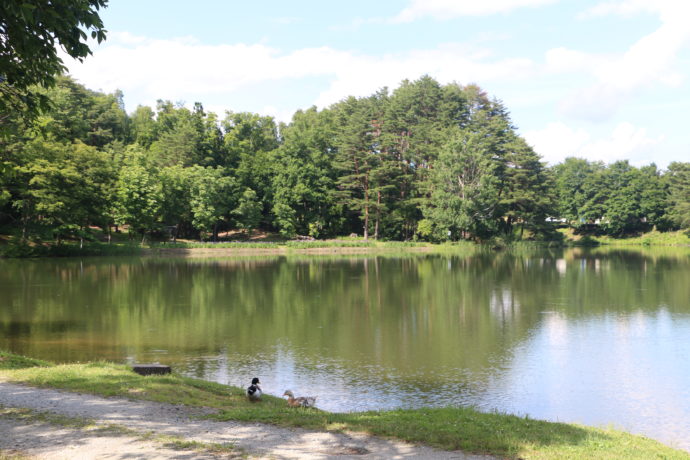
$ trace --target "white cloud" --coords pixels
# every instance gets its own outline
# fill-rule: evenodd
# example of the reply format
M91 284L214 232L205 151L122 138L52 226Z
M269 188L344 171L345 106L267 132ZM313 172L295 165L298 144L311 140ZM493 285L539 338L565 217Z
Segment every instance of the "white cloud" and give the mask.
M471 0L411 0L409 6L400 12L397 16L393 18L393 22L410 22L425 16L430 16L438 20L445 20L463 16L481 16L499 13L506 13L519 8L541 6L557 2L559 0L485 0L481 1Z
M552 164L563 161L566 157L574 156L594 161L603 161L607 163L628 158L635 164L647 164L655 160L651 156L651 149L664 141L664 136L650 137L645 128L635 126L627 122L618 123L608 135L602 138L593 138L589 132L581 128L575 129L561 122L554 122L549 124L543 129L526 132L524 136L527 141L544 160Z
M569 49L562 47L547 50L545 57L545 61L546 71L550 73L567 73L585 71L589 71L606 63L606 57Z
M157 99L185 100L206 95L217 99L252 85L282 80L312 77L325 77L331 80L330 86L313 101L302 101L303 106L314 104L323 107L351 95L366 96L383 86L396 87L404 78L415 78L428 73L443 82L457 81L463 83L480 82L531 75L534 69L534 63L527 59L512 59L492 60L491 53L479 48L456 45L445 45L429 50L415 50L404 53L379 57L336 50L330 47L304 48L286 54L262 44L203 45L190 38L170 40L152 40L118 33L104 46L97 48L92 56L82 64L74 62L69 65L71 74L88 87L110 91L121 88L127 100L129 94L138 94L140 100L134 101L134 105ZM226 103L215 100L208 103Z
M349 95L363 96L371 94L383 86L394 88L404 79L415 79L427 73L442 82L456 81L461 83L484 82L497 79L526 77L533 72L534 66L532 61L525 59L507 59L488 63L481 54L473 54L460 49L449 47L442 47L437 49L412 51L401 55L389 55L381 58L369 56L354 56L344 65L338 66L336 75L329 89L321 94L316 102L317 106L325 106L338 101Z
M593 120L601 120L612 116L622 104L639 91L648 89L657 84L676 87L683 83L684 76L676 70L678 53L690 44L690 30L687 26L687 20L690 16L690 2L671 0L627 0L601 3L583 13L584 18L613 14L625 16L638 13L650 13L658 15L661 21L661 27L632 44L626 52L618 56L601 56L560 48L550 50L546 55L546 69L552 71L584 71L590 73L596 80L595 84L576 90L561 102L560 108L564 114L577 118Z
M258 112L262 115L272 116L277 122L283 122L288 123L292 120L292 116L293 116L296 110L284 109L273 106L265 106Z
M593 17L598 17L612 15L616 15L626 17L645 12L650 13L656 13L685 2L682 0L618 0L616 1L610 1L602 2L590 8L582 13L580 17L584 18Z
M589 133L582 129L575 130L561 122L554 122L548 124L544 129L525 132L523 136L527 141L544 160L552 164L558 163L568 156L574 156L578 154L579 149L589 141L590 137Z

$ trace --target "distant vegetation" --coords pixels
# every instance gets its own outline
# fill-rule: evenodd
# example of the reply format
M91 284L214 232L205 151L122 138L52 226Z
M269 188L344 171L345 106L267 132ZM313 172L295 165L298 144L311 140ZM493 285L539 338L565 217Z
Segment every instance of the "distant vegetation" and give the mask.
M0 232L22 246L17 251L42 251L40 242L51 241L53 246L110 236L126 227L135 241L176 239L217 240L225 230L238 229L248 233L258 228L290 238L299 235L320 239L349 235L386 240L435 242L540 239L558 239L557 226L570 228L576 235L629 236L653 229L664 231L690 228L690 163L673 163L663 172L653 164L638 168L622 160L609 165L573 158L549 168L515 130L506 107L474 85L441 84L429 77L404 82L392 92L385 88L366 98L351 97L320 111L314 108L296 112L289 124L278 124L273 118L250 113L226 113L221 119L197 103L192 110L161 100L154 109L140 105L130 115L125 112L121 93L105 94L87 89L65 75L51 88L32 87L31 91L53 102L40 116L27 116L20 109L3 114L0 142Z

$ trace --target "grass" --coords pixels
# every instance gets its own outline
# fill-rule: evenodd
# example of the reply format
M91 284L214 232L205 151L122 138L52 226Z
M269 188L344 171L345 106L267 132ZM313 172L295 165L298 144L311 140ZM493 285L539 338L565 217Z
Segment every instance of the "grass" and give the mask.
M575 234L574 230L569 228L559 229L567 244L576 245L595 246L599 245L618 246L690 246L690 234L686 231L677 231L661 232L654 230L638 235L618 237L614 237L606 235L579 235Z
M86 418L72 417L45 412L31 410L24 408L7 408L0 406L0 416L31 423L38 422L61 426L67 428L82 429L96 426L94 420Z
M17 451L4 450L0 449L0 460L33 460L33 457L27 456L27 455Z
M155 242L150 244L150 249L168 249L172 248L183 249L206 248L247 249L274 249L281 246L283 243L271 242L205 242L180 241L176 242Z
M10 380L37 386L53 387L106 396L115 396L218 409L211 417L221 421L232 420L267 423L287 427L302 427L315 430L360 431L380 436L396 438L448 450L460 449L469 452L515 459L690 459L690 454L665 446L654 440L611 429L602 429L569 424L548 422L494 412L486 413L469 408L451 408L381 411L353 413L331 413L314 409L290 409L282 399L265 395L260 403L251 403L246 400L243 389L176 375L141 377L125 366L107 363L74 364L44 367L10 367L3 364L13 360L0 361L0 375ZM17 358L16 362L30 363L29 358ZM186 441L179 441L180 446L187 445Z
M48 367L53 365L49 362L14 354L0 350L0 370L11 370L36 367Z
M500 236L480 246L468 241L436 244L426 242L365 240L361 237L344 237L328 240L300 241L286 241L281 239L239 242L197 242L193 241L163 242L154 242L144 245L139 244L138 239L131 240L120 234L111 244L97 241L85 241L83 247L76 241L65 241L58 245L49 241L40 242L22 243L17 236L0 235L0 257L14 258L83 256L138 255L152 253L156 254L171 249L206 249L210 248L248 250L258 249L274 251L279 254L315 250L341 249L346 252L350 249L362 249L373 252L401 252L421 250L431 253L448 253L471 247L501 248L526 246L539 247L558 245L573 246L596 246L600 245L619 246L690 246L690 231L661 232L654 230L640 235L620 237L614 237L602 235L579 235L569 228L559 228L554 234L554 239L545 241L511 240L504 241Z
M18 239L13 239L0 245L0 258L22 258L55 257L98 256L108 256L137 255L141 254L142 249L138 244L132 243L115 243L109 244L101 242L92 241L84 242L82 247L78 242L72 241L68 241L58 244L43 242L22 242Z

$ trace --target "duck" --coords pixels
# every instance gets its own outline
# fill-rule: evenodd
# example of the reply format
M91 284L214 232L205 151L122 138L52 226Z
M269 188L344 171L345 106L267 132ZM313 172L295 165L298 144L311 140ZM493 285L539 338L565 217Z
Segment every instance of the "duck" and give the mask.
M247 396L250 401L259 401L262 395L262 390L261 390L259 378L256 377L252 379L251 385L247 388L246 393Z
M299 397L295 398L293 392L290 390L286 390L282 397L288 396L287 402L289 407L304 407L309 408L315 406L316 397Z

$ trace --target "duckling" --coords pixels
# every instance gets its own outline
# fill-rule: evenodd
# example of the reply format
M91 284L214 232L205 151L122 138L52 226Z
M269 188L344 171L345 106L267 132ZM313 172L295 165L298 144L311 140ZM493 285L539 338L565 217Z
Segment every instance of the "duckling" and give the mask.
M315 405L316 397L299 397L295 398L293 392L287 389L283 395L288 397L287 402L289 407L314 407Z
M250 401L259 401L261 397L262 393L259 383L260 383L259 378L252 378L251 386L247 387L246 394Z

